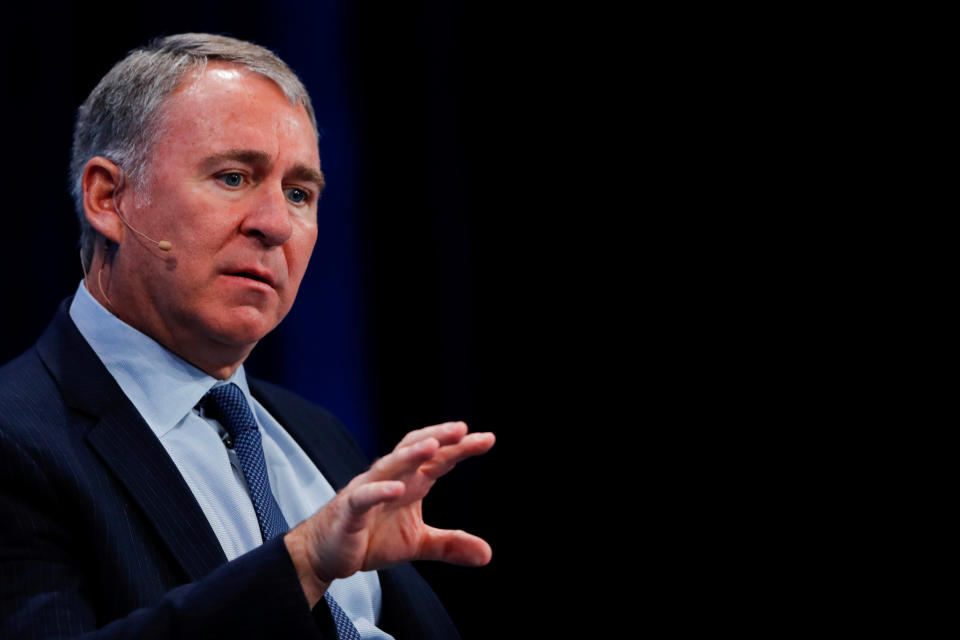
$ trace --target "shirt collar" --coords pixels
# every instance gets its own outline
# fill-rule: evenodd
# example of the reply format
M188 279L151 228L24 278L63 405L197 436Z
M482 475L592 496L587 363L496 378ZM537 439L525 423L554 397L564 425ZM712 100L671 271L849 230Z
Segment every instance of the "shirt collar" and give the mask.
M242 364L228 380L221 381L209 375L173 353L151 338L122 321L101 305L87 290L82 280L69 310L70 317L125 394L158 437L162 437L181 422L212 387L232 382L238 385L243 392L250 406L254 407Z

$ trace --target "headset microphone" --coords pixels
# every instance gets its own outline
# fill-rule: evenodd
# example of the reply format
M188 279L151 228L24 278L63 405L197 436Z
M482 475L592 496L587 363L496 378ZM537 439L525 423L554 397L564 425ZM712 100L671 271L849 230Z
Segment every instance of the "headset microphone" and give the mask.
M126 220L120 212L116 202L116 193L115 191L113 198L114 209L117 215L123 223L132 231L136 233L150 242L156 244L159 249L165 252L170 251L173 247L172 243L166 240L157 241L135 228L129 223ZM117 188L119 190L124 183L125 177L121 174Z
M158 248L163 251L170 251L173 247L172 243L166 240L157 241L135 228L129 223L125 219L115 207L117 215L126 226L132 231L149 241L157 245Z

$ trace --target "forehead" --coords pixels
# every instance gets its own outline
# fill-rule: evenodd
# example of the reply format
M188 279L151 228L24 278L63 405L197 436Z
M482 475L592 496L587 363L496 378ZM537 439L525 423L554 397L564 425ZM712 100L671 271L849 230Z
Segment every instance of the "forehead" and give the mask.
M277 84L271 80L244 67L220 62L211 62L205 68L188 73L176 90L167 98L159 114L160 133L156 142L156 154L176 153L180 156L211 155L230 149L249 149L259 151L278 161L294 158L297 162L319 169L319 157L315 132L303 104L292 104Z

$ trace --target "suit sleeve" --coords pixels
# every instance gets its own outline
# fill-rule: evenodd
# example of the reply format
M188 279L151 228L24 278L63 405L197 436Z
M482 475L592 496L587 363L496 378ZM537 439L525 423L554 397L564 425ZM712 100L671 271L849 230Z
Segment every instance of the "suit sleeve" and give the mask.
M281 537L219 567L198 581L173 588L150 606L134 610L120 620L98 620L90 598L110 596L92 594L82 549L78 549L62 514L69 513L38 465L0 430L0 637L11 640L31 638L113 638L186 639L215 637L246 638L276 637L321 639L327 636L322 625L316 625Z

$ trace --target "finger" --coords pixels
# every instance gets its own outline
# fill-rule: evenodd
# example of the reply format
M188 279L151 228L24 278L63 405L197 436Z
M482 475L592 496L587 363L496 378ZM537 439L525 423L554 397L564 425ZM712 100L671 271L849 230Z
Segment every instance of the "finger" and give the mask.
M492 550L489 544L481 538L461 530L450 530L428 527L417 559L434 560L460 565L471 566L483 566L490 562L492 555Z
M484 454L491 449L495 442L494 433L475 433L467 435L458 444L441 447L435 455L421 466L421 471L431 478L436 479L447 473L457 464L466 458Z
M437 440L433 438L426 438L408 446L397 449L393 452L377 460L363 476L365 481L374 481L395 479L414 472L422 464L435 455L440 446Z
M433 437L442 445L448 444L459 441L467 432L467 425L463 422L449 422L426 427L407 433L397 446L397 448L410 445L426 438Z
M361 516L375 506L396 498L403 494L405 487L404 483L400 481L382 481L365 484L350 492L348 499L348 503L352 516Z

